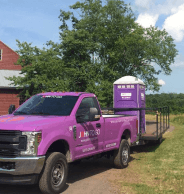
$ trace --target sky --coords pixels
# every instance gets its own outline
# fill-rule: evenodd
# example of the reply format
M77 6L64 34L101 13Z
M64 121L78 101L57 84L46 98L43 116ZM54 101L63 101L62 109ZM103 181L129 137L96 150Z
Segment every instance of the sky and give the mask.
M69 11L69 6L74 4L77 0L33 0L29 1L23 0L0 0L0 40L11 48L16 51L18 48L16 44L16 41L32 43L32 45L42 48L47 41L51 40L55 42L59 42L59 27L61 23L59 19L60 9L67 11ZM178 55L176 56L175 61L171 66L172 71L171 75L159 74L158 79L159 83L161 86L159 93L184 93L184 86L182 80L184 77L184 0L124 0L124 2L130 5L136 17L136 22L145 27L155 26L160 30L164 29L174 38L174 42L178 51ZM152 93L150 90L146 94Z

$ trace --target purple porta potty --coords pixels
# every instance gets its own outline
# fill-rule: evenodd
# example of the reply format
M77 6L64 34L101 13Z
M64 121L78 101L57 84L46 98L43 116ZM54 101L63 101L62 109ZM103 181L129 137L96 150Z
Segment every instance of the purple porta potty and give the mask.
M116 108L145 108L145 85L143 81L135 77L131 76L125 76L117 80L113 83L113 107ZM119 111L121 112L116 112L116 114L135 115L137 115L140 119L139 111ZM141 112L142 123L141 128L141 133L145 133L145 112L143 109ZM137 120L140 122L139 119ZM140 128L139 131L140 133Z

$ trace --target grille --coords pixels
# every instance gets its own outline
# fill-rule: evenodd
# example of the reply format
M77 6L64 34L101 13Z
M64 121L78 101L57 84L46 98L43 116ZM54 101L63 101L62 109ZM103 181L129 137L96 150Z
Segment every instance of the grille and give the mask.
M0 130L0 136L5 136L3 135L10 136L21 136L22 132L21 131L7 130Z
M19 151L10 150L4 149L2 149L4 150L0 149L0 157L15 157L19 156Z
M5 130L0 130L0 157L16 157L20 155L20 151L25 150L26 148L27 141L26 140L26 136L22 136L22 132L21 131Z

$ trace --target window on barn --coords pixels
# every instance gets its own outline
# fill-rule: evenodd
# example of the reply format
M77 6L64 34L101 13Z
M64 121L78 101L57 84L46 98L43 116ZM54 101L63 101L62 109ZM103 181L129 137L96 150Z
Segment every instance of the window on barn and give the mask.
M2 49L0 49L0 62L2 59Z

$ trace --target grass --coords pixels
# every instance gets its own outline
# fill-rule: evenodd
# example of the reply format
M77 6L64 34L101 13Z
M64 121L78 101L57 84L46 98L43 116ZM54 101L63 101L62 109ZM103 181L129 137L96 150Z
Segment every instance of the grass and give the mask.
M183 125L184 123L184 115L180 115L180 116L173 117L171 120L171 122L174 122L172 123Z
M131 192L124 192L127 193L135 193L139 194L150 193L150 194L155 193L179 193L184 194L184 124L184 115L177 116L172 114L170 117L171 125L175 125L175 130L171 132L167 132L163 135L164 141L159 145L154 145L150 146L146 145L133 148L133 154L131 154L134 160L130 162L130 168L132 168L132 172L138 174L141 181L125 181L121 182L122 193L125 188L131 188ZM153 120L154 115L148 115L146 119Z

